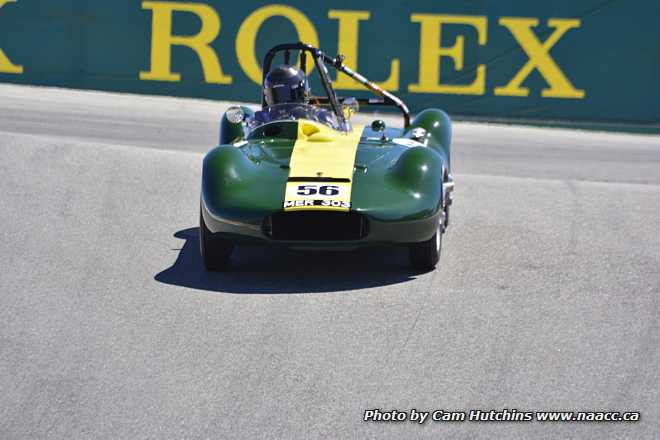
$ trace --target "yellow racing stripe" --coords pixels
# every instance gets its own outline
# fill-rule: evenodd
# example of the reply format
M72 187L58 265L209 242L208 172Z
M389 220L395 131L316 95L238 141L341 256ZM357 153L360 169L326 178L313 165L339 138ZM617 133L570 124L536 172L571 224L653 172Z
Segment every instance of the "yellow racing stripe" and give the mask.
M364 126L360 125L354 126L352 131L347 133L338 132L320 123L301 119L298 123L297 137L291 156L289 178L286 186L284 207L284 211L303 210L325 210L348 211L350 207L354 165L357 149Z

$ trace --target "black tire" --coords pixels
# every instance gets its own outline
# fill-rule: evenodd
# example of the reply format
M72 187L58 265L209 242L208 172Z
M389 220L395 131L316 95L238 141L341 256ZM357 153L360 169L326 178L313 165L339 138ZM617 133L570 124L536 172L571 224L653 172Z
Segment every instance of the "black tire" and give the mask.
M421 271L430 271L434 269L438 263L441 251L442 239L442 231L439 224L438 229L431 239L423 242L413 244L409 246L409 255L411 264L414 269Z
M208 271L222 271L227 270L231 262L230 257L234 249L234 244L229 241L220 238L209 230L205 224L203 216L200 209L200 235L199 239L200 243L200 251L205 266Z

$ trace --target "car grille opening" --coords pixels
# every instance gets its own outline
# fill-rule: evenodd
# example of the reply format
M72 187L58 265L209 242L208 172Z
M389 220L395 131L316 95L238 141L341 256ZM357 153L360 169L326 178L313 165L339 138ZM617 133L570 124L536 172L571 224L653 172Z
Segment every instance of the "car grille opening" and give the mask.
M274 240L297 241L341 241L360 240L368 234L368 226L367 219L361 214L354 212L293 211L295 212L281 212L275 213L265 219L264 224L264 232Z

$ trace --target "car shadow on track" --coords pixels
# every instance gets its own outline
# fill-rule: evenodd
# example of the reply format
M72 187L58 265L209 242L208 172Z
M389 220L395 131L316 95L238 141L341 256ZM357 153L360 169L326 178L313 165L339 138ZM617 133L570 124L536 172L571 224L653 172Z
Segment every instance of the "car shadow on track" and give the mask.
M200 254L198 236L199 228L189 228L176 232L174 237L186 240L174 264L156 275L155 280L162 283L215 292L251 294L296 293L315 293L362 289L405 282L414 279L415 274L409 266L406 249L393 247L378 247L359 249L352 252L326 252L294 251L278 246L238 246L232 257L232 267L226 272L212 273L205 270Z

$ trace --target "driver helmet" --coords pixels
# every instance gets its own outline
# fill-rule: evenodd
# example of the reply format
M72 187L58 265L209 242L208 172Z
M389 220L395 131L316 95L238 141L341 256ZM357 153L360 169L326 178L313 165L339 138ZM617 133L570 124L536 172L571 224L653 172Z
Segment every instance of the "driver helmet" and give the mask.
M272 106L277 104L290 103L298 103L305 104L309 101L310 88L305 73L296 66L283 64L271 70L266 76L264 83L264 94L267 105Z

